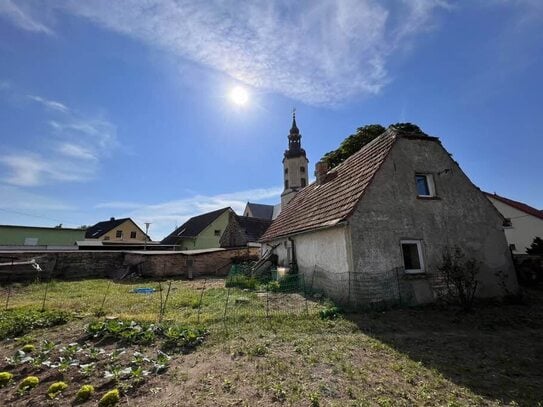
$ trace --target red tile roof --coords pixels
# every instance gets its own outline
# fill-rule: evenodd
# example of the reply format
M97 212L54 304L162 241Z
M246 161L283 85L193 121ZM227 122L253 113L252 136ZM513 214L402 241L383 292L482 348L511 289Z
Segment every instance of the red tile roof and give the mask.
M334 225L350 216L364 192L387 156L398 136L398 132L392 129L388 129L381 135L354 154L338 166L329 171L326 176L325 182L319 185L315 182L301 190L281 212L260 240L264 242L295 233ZM425 136L421 138L437 140L436 138Z
M543 220L543 212L524 203L507 198L500 196L496 194L492 194L487 192L483 192L489 197L491 197L501 202L521 211Z

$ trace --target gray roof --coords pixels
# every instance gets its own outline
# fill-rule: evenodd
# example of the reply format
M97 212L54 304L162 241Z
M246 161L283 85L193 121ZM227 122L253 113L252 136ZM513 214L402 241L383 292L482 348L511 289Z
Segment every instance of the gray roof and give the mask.
M252 217L256 218L272 220L274 210L274 206L272 205L260 204L247 202L247 208L251 210Z

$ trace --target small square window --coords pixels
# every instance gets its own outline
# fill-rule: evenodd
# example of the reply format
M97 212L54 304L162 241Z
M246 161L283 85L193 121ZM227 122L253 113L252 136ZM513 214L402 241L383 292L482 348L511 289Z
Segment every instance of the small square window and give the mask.
M416 184L417 192L418 196L423 197L431 197L435 196L435 190L434 185L433 178L431 174L416 174Z
M285 175L288 174L288 168L284 168L286 169L284 171Z
M116 238L122 238L123 232L122 234L122 230L117 230L116 233Z
M221 232L221 230L214 230L214 235L216 236L220 236Z
M303 175L306 171L305 170L305 167L303 166L300 167L300 171Z
M131 239L136 239L137 233L136 231L131 231L130 236Z
M509 244L509 247L510 251L516 251L516 245L514 244Z
M103 240L110 240L110 237L109 236L105 236Z
M421 242L417 240L405 240L401 242L401 248L403 257L405 272L408 273L424 273L424 263L423 259L422 254Z
M512 226L512 222L510 218L504 218L503 223L503 227L506 228L511 228Z

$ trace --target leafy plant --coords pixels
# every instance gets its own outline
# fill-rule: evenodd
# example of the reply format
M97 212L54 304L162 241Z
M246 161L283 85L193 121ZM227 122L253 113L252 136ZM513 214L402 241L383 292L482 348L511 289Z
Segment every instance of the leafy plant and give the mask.
M104 394L104 395L100 400L98 405L100 406L98 407L108 407L113 406L119 403L120 399L119 389L114 389L110 391Z
M65 390L69 387L68 386L65 382L61 381L54 383L50 385L47 391L47 394L49 398L53 399L55 398Z
M71 319L71 315L63 311L54 310L50 310L42 312L34 310L8 310L6 311L0 311L0 340L9 337L21 336L34 329L43 328L64 324Z
M240 273L241 274L235 274L228 277L225 283L225 287L237 287L237 288L254 290L260 285L260 281L254 277L250 277Z
M11 382L13 378L13 374L9 372L0 372L0 387L4 387L5 386Z
M38 377L34 376L29 376L27 377L21 381L18 387L21 392L25 392L29 390L30 390L38 385L40 381Z
M332 305L329 305L319 311L319 315L321 319L325 320L329 320L338 318L342 312L342 310L336 306Z
M83 385L77 392L75 400L78 402L84 402L90 399L90 398L94 392L94 388L92 385L86 384L88 385Z
M31 344L26 344L20 349L25 353L31 353L35 351L35 346Z

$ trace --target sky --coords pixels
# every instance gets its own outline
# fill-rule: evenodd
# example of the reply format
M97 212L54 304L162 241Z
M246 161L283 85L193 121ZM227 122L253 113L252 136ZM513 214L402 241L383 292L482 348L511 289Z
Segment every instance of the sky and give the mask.
M543 0L344 0L272 1L216 0L201 1L149 0L0 0L0 224L78 227L114 217L132 217L140 226L149 221L151 238L162 239L191 216L228 206L241 214L246 202L279 203L282 186L282 161L294 107L310 167L360 126L377 123L387 126L397 122L414 122L430 135L437 136L476 186L543 209L543 140L540 123L543 113ZM230 95L234 87L246 90L248 102L239 105Z

